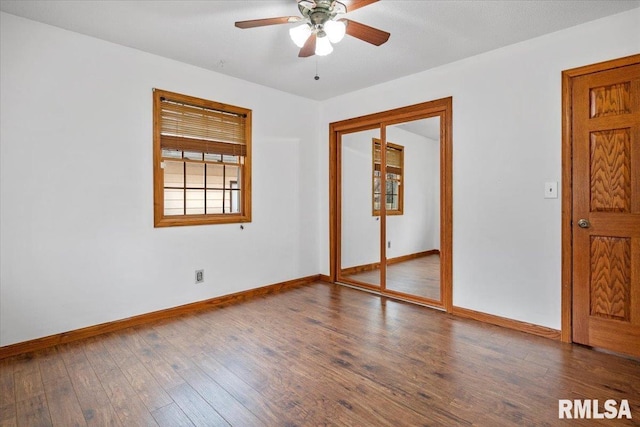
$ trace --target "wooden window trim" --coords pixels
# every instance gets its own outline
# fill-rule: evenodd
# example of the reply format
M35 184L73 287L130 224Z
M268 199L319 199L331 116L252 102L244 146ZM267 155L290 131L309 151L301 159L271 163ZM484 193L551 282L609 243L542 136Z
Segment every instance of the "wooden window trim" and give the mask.
M158 89L153 89L153 153L154 207L154 227L163 227L196 225L242 223L251 222L251 171L252 167L251 148L252 122L252 110L240 107ZM208 109L241 115L245 115L246 119L244 140L243 157L244 162L241 168L242 192L239 202L241 206L240 213L234 214L206 214L164 215L164 172L162 168L161 103L165 99ZM210 145L215 148L218 143L214 141Z
M404 187L404 146L386 141L386 147L396 150L400 152L400 162L399 173L393 172L386 172L389 173L393 173L400 176L398 190L398 209L386 209L386 215L403 215ZM376 147L377 146L381 145L381 140L377 138L372 138L372 216L380 216L381 212L380 209L375 209L375 174L377 162L375 157Z

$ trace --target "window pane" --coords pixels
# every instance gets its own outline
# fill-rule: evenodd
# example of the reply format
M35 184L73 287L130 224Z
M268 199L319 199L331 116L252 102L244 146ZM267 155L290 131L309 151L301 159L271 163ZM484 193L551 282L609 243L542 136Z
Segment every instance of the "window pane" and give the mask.
M387 209L394 210L398 210L399 206L398 181L387 181Z
M181 189L164 189L164 215L184 215L184 191Z
M239 163L239 156L224 155L223 158L223 162L228 163Z
M231 212L231 190L225 190L224 193L224 198L223 202L224 204L224 208L223 212L227 214Z
M205 214L204 205L204 190L186 190L186 214Z
M242 182L243 178L243 168L244 167L240 166L238 172L237 182L232 181L230 182L231 186L231 188L236 188L242 190L244 186Z
M196 160L203 160L203 153L201 152L189 152L185 151L184 153L184 157L185 159Z
M239 190L234 190L236 189L232 190L231 189L230 206L229 212L234 213L239 213L240 211L240 203L241 191ZM232 188L234 188L234 184L232 182Z
M179 158L177 159L182 158L182 151L169 149L163 149L162 152L162 157Z
M374 206L374 210L380 210L380 195L379 193L374 195L374 203L373 201Z
M229 188L228 189L232 188L231 185L232 182L236 183L236 187L240 180L239 177L240 171L240 167L236 166L225 166L225 188Z
M387 210L397 210L398 208L397 202L398 200L397 196L387 196L387 200L386 207Z
M207 214L223 214L223 201L222 203L223 191L221 190L206 190L207 204Z
M207 189L223 189L223 180L224 166L222 165L207 164ZM221 204L220 207L221 210Z
M393 195L396 194L396 190L395 192L396 186L396 182L394 181L387 181L386 184L386 192L387 196Z
M218 162L222 160L222 155L220 154L211 154L205 153L204 156L204 160L209 161L218 161Z
M186 163L186 183L188 188L204 188L204 164L198 163Z
M164 187L177 187L182 188L184 181L184 174L183 167L184 163L182 161L178 162L172 161L164 161Z

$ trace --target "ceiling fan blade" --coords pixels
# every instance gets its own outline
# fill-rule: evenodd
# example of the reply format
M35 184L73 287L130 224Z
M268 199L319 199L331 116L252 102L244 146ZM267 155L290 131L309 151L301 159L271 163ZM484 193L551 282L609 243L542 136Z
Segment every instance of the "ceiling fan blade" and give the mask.
M315 55L316 41L316 34L311 34L300 51L298 56L301 57L309 57Z
M379 46L385 43L390 38L390 33L369 26L349 19L342 19L346 24L346 34L357 38L369 43Z
M351 12L358 9L369 5L378 1L379 0L337 0L339 1L345 5L346 7L347 12Z
M236 27L244 29L265 26L283 24L291 23L300 21L303 18L295 16L284 16L286 17L281 17L261 19L242 21L235 22Z

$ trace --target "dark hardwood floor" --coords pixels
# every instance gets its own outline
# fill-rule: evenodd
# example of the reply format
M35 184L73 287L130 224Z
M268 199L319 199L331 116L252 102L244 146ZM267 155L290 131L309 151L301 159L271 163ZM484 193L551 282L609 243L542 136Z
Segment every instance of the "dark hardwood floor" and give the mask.
M436 254L417 258L388 265L386 272L386 289L438 301L440 300L440 256ZM381 282L379 269L376 269L347 275L344 278L379 286Z
M436 254L401 262L387 266L387 289L434 300L440 300L440 256Z
M159 425L164 426L288 426L331 425L360 426L478 425L483 426L539 425L633 425L640 420L640 362L470 320L455 318L442 312L335 285L316 283L279 293L52 348L48 350L0 361L0 426L105 426ZM629 399L633 420L558 420L558 399L587 399Z

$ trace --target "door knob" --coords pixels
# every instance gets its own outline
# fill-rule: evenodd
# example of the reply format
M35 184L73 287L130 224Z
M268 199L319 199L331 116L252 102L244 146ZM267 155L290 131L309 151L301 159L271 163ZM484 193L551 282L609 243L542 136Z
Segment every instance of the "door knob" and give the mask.
M590 222L586 219L580 219L577 224L581 228L589 228L590 226Z

